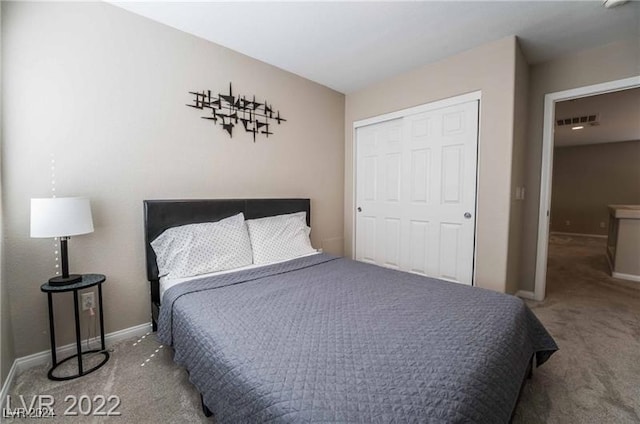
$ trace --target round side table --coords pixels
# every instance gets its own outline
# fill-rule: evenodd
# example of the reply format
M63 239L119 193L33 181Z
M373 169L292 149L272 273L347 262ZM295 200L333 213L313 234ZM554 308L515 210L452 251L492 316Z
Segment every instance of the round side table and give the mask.
M88 374L98 369L108 361L110 353L105 350L104 328L103 317L102 286L106 279L105 275L99 274L84 274L81 281L76 283L63 286L54 286L47 283L41 285L41 291L47 293L48 299L48 304L51 346L52 366L47 375L49 379L58 381L71 380ZM63 293L65 292L73 292L74 302L75 329L76 341L76 354L68 357L58 362L56 354L55 329L54 320L52 295L56 293ZM88 350L83 352L81 346L80 323L78 293L79 290L85 289L94 286L98 286L98 300L101 349ZM58 366L76 357L78 358L78 373L68 376L54 376L53 373ZM104 356L103 360L88 370L84 370L83 367L82 355L91 354L100 354Z

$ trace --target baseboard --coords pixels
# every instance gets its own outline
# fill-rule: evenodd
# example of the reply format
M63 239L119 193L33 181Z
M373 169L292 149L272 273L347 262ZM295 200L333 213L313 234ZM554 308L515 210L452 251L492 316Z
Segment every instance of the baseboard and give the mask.
M627 280L629 281L640 282L640 276L631 274L620 273L616 272L612 272L612 277L614 278Z
M535 300L535 293L531 291L518 290L520 291L516 292L516 296L526 299Z
M12 384L13 379L16 374L33 367L43 365L49 363L51 358L51 351L48 350L15 359L0 393L0 405L4 405L6 396ZM147 334L152 331L151 323L146 323L109 333L105 335L105 343L108 349L110 344L131 338L138 337ZM76 344L72 343L56 349L58 358L64 358L76 353ZM99 338L94 338L89 340L90 343L99 343Z
M591 234L578 233L562 232L551 231L550 234L553 235L574 236L586 237L601 238L605 239L609 237L607 235Z
M143 335L151 331L151 323L147 323L114 332L105 335L105 343L113 343L130 338ZM48 350L37 353L16 359L18 366L18 373L33 367L45 364L51 359L51 351ZM56 349L57 357L62 358L72 355L76 353L76 344L72 343ZM88 341L94 344L100 339L96 338L93 338Z
M10 388L12 386L13 380L17 372L18 367L17 362L15 359L9 371L0 391L0 408L4 408L6 396L7 396Z

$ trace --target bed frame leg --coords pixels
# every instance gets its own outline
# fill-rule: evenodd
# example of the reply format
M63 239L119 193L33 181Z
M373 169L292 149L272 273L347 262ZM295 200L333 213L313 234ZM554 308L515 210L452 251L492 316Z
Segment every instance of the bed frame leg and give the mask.
M211 411L209 409L204 403L203 397L204 396L200 395L201 399L201 404L203 413L206 417L210 417L213 415Z

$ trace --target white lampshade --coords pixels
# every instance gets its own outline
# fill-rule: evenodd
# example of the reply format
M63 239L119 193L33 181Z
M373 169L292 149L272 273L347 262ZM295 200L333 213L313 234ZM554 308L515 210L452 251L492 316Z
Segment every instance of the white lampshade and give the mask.
M89 198L75 197L67 197L65 198L39 198L31 199L31 228L30 233L32 238L66 237L90 233L94 231Z

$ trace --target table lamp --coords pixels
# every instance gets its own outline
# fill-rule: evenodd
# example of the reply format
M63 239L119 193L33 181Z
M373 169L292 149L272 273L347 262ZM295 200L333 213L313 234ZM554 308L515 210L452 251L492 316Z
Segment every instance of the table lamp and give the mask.
M32 238L48 238L59 237L62 271L62 275L49 279L49 284L53 286L62 286L76 283L82 280L82 275L69 275L67 242L70 237L94 232L89 198L78 197L58 197L56 198L37 198L31 199L31 217L30 234Z

